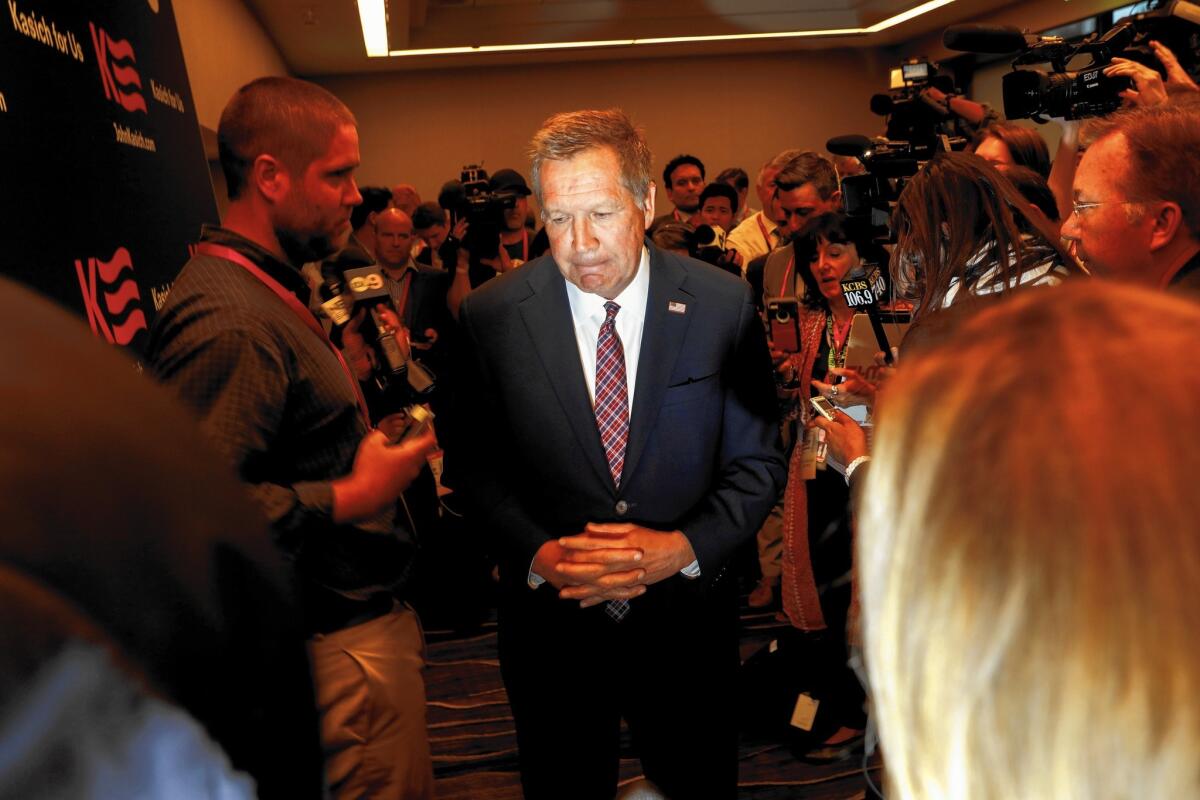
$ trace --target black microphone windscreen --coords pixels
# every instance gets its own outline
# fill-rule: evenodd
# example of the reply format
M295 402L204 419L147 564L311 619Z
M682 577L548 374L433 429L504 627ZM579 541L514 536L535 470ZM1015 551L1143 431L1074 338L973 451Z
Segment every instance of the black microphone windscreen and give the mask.
M838 155L858 157L871 148L872 142L868 137L858 134L853 134L833 137L827 141L826 148L829 152Z
M693 234L694 241L700 245L710 245L716 238L715 230L710 226L706 224L702 224L697 226Z
M869 105L871 112L879 116L886 116L891 113L894 107L894 102L891 96L887 94L875 94L871 97Z
M1026 49L1027 41L1025 34L1018 28L1011 26L991 26L971 24L949 26L943 34L943 43L948 49L968 52L1006 54Z

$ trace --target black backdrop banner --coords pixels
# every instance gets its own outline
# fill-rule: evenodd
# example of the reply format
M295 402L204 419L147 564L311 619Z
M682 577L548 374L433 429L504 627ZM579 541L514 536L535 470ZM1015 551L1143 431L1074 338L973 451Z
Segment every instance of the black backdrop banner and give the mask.
M28 285L80 314L100 338L140 354L156 310L199 237L201 224L217 221L218 214L172 7L171 0L110 0L93 3L64 3L51 0L0 0L6 5L0 25L0 192L2 198L0 272Z

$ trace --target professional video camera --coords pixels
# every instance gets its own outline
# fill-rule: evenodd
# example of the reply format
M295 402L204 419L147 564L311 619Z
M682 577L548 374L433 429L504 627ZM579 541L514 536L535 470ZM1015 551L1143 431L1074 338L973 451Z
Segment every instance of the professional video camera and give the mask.
M1132 86L1132 81L1126 76L1106 76L1103 71L1117 56L1162 70L1148 43L1151 38L1163 43L1175 53L1184 68L1194 67L1200 54L1200 6L1185 0L1168 0L1149 11L1133 15L1123 20L1101 36L1093 34L1079 42L1068 42L1061 37L1032 35L1013 27L993 27L974 25L951 26L944 32L943 43L950 49L980 53L1019 53L1012 63L1014 71L1004 76L1002 86L1005 116L1010 119L1026 118L1043 123L1053 116L1071 120L1110 114L1121 106L1120 92ZM1043 63L1050 65L1050 71L1020 68Z
M940 134L931 141L919 144L908 141L895 141L883 137L869 138L860 134L835 137L827 141L826 149L833 154L858 157L866 169L866 174L846 177L841 182L843 206L848 216L866 221L878 239L885 242L894 242L890 229L891 211L908 181L929 160L938 152L961 150L967 143L965 138Z
M890 92L872 95L869 106L873 113L887 118L885 137L890 140L911 142L919 146L929 145L943 130L944 123L954 117L948 105L932 98L928 89L935 89L948 98L957 94L952 76L938 74L938 64L924 59L914 58L903 62L897 70L893 70Z
M461 219L467 220L469 227L462 243L470 253L473 267L482 259L496 258L500 245L500 235L504 222L504 212L515 207L519 197L515 192L491 191L487 173L480 165L470 164L463 167L459 180L446 182L438 196L439 205L451 213L451 224ZM452 253L448 261L444 258L445 263L453 264L455 259ZM451 246L458 247L457 243L450 242Z
M844 208L848 216L866 221L880 240L893 241L889 227L892 208L908 180L937 152L963 149L967 144L967 138L947 133L951 128L945 124L953 117L948 107L930 98L926 90L933 87L948 97L956 95L952 77L938 74L936 64L922 59L912 59L901 64L890 93L873 95L870 105L873 112L888 118L886 136L871 138L861 135L838 136L827 141L826 148L832 154L857 157L866 169L866 174L844 178L841 185Z

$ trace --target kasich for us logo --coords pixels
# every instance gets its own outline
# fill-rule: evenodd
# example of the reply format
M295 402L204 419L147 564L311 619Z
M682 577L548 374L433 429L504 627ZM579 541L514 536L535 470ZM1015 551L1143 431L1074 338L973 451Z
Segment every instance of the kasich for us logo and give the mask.
M141 92L142 82L135 65L136 59L133 47L127 39L115 40L104 29L89 21L89 26L97 58L101 79L106 97L130 112L139 111L147 113L146 100Z
M147 329L147 320L141 305L140 289L134 277L130 251L120 246L107 261L96 258L74 261L88 320L95 334L111 343L123 346L128 345L139 332Z

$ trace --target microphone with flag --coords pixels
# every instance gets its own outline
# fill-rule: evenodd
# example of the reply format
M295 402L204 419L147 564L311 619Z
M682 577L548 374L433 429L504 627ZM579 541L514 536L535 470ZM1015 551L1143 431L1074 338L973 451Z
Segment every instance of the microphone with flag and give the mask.
M878 310L879 299L886 294L886 282L879 265L863 265L847 274L840 283L843 296L849 308L864 311L870 320L878 344L884 354L885 362L890 366L893 362L891 347Z

